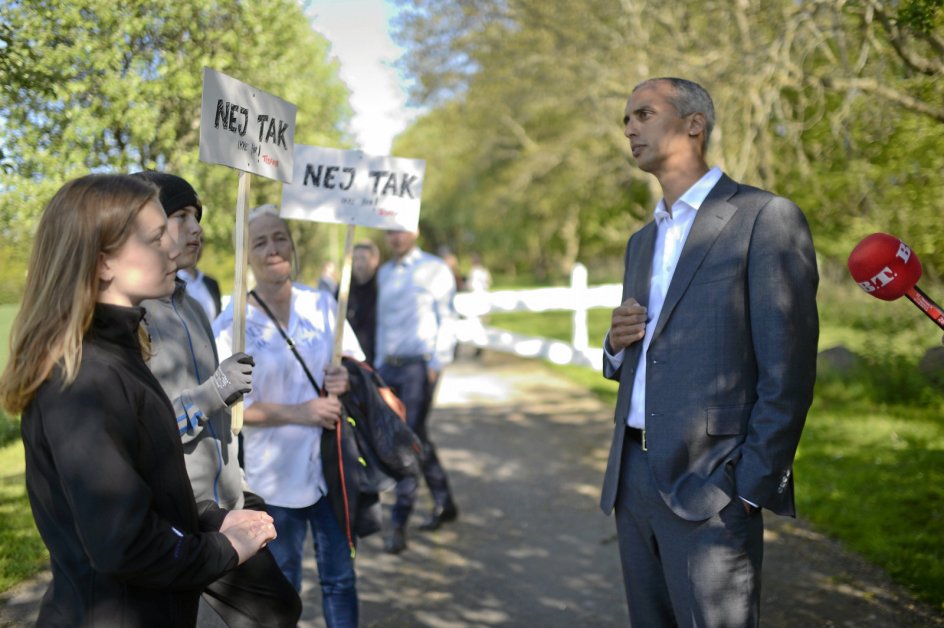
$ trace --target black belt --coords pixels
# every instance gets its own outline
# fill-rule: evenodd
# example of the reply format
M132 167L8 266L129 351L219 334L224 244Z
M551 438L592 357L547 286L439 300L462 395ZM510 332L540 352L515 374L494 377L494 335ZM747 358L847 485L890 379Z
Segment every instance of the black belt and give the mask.
M626 438L639 444L643 451L648 451L646 440L646 430L627 426L626 431Z
M431 361L431 356L428 354L424 354L420 355L398 356L386 356L384 359L384 363L394 367L401 367L418 363L425 363Z

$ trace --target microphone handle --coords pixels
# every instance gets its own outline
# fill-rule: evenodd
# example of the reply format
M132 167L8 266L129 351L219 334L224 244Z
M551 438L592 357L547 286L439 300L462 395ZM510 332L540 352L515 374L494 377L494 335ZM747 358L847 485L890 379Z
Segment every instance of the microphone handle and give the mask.
M904 294L930 318L936 322L944 330L944 312L941 307L929 297L916 285L915 285Z

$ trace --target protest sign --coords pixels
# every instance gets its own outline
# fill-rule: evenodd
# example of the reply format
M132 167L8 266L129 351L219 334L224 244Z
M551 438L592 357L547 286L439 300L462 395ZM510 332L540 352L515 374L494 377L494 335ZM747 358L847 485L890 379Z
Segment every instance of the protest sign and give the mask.
M414 231L418 229L421 197L425 168L425 160L368 155L360 151L300 145L296 145L294 160L294 174L292 183L283 187L281 217L347 225L346 238L338 296L337 328L332 358L332 364L340 364L341 342L349 292L354 232L357 225L378 229Z
M200 123L200 161L229 166L240 171L238 181L235 232L235 256L236 262L232 300L233 308L233 352L243 352L245 347L245 326L248 265L248 205L250 189L250 173L288 183L292 181L296 111L295 105L212 69L204 66L202 103ZM243 401L232 406L231 415L232 432L239 433L243 422Z
M200 161L220 164L288 183L292 182L296 109L293 104L205 66L203 76L203 90L200 132Z
M295 146L294 174L291 184L283 187L281 215L286 218L362 226L382 229L414 231L418 228L421 196L425 167L425 160L368 155L360 151L300 145Z

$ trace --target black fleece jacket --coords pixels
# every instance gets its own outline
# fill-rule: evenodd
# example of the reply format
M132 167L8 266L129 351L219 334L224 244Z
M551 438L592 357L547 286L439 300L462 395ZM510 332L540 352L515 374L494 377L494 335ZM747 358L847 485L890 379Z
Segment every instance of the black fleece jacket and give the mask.
M26 484L34 518L51 557L53 580L43 599L38 626L194 626L201 589L238 564L237 553L218 530L225 512L210 504L195 504L171 404L143 360L136 332L145 310L99 304L84 342L82 360L76 381L64 388L57 368L22 414L21 428L26 452Z

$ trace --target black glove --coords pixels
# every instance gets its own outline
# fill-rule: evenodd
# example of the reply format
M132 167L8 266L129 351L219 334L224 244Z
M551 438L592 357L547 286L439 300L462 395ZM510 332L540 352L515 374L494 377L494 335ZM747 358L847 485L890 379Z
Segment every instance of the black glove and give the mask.
M245 353L239 352L222 361L211 378L223 402L228 406L236 402L252 390L252 369L254 362L253 357Z

